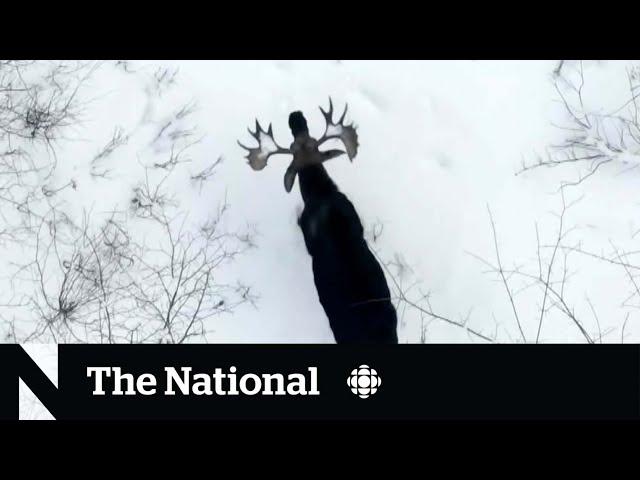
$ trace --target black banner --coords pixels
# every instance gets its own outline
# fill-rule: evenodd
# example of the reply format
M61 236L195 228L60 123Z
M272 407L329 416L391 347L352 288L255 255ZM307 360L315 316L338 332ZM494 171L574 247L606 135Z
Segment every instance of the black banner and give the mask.
M0 345L0 419L18 419L18 378L22 379L57 420L136 419L279 420L558 420L620 420L640 418L640 345L513 345L491 346L453 345L342 346L337 345L58 345L58 389L54 386L19 345Z

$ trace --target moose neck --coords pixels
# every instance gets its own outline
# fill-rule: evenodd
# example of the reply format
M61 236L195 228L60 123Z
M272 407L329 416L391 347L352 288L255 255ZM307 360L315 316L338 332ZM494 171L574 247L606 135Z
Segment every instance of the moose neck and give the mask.
M336 185L330 177L322 164L317 164L304 167L298 172L299 178L300 188L303 200L305 204L311 201L317 200L335 193L338 189Z

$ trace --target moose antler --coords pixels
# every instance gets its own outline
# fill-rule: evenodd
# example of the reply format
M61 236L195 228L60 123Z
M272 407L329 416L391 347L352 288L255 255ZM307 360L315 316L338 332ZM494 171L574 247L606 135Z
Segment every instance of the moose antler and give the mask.
M352 160L356 156L358 147L359 145L356 130L353 124L347 125L343 124L348 108L348 104L345 104L344 111L337 124L333 122L333 106L331 98L329 96L329 108L328 112L321 107L319 107L325 119L326 123L325 133L323 135L318 141L318 145L320 145L326 141L332 139L340 139L345 146L349 159Z
M248 129L249 133L258 141L258 148L251 148L247 147L238 141L237 143L243 148L249 152L246 157L250 166L255 170L262 170L267 164L268 159L271 155L278 154L292 154L291 150L280 147L275 141L273 137L272 125L270 123L267 131L264 131L256 118L256 122L255 133ZM264 140L268 140L266 145Z

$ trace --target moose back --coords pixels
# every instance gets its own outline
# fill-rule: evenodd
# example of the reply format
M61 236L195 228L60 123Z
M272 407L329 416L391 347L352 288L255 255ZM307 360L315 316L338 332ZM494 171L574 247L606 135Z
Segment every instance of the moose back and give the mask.
M328 111L321 110L326 122L325 133L317 140L310 136L306 120L301 111L292 112L289 117L289 124L294 140L289 149L282 148L275 142L271 124L265 132L256 120L256 132L249 132L260 144L255 149L239 144L249 152L246 158L253 170L260 170L265 167L270 156L276 154L287 154L294 156L284 175L285 190L290 193L297 175L304 208L298 220L308 253L311 257L315 286L337 343L397 343L397 315L390 298L390 293L383 270L366 243L363 226L353 205L344 193L340 192L323 165L328 160L346 154L351 162L357 153L358 143L356 131L353 125L344 125L347 107L337 123L333 121L333 106L330 98L330 106ZM345 151L336 149L320 151L319 147L330 139L338 139L345 145Z

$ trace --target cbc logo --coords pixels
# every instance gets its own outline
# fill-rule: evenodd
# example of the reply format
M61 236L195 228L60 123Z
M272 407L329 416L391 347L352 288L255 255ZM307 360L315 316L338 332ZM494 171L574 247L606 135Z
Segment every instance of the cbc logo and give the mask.
M366 365L360 365L359 367L353 370L347 380L347 383L353 393L361 398L367 398L375 393L381 384L381 379L375 370Z

